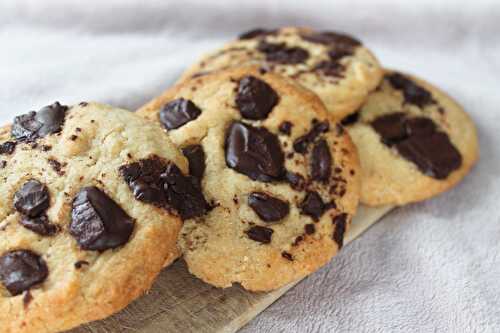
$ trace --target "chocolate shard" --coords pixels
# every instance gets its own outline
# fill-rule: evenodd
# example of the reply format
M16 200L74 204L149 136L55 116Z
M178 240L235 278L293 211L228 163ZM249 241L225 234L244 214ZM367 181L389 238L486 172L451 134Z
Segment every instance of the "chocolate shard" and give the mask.
M337 215L333 218L332 222L334 226L334 232L332 238L337 244L339 248L339 249L343 247L344 236L346 229L348 215L346 213L342 213L338 215Z
M23 216L19 222L22 226L42 236L52 236L56 234L59 230L58 226L49 222L47 215L41 214L40 216L34 217Z
M12 141L8 141L1 144L0 145L0 155L9 155L13 153L16 147L17 143L18 142Z
M21 213L30 217L35 217L39 215L46 210L49 206L50 201L49 196L48 188L37 180L28 180L14 195L14 206L17 211Z
M168 130L177 129L189 122L194 120L200 116L201 110L191 101L183 98L179 98L168 103L162 108L159 114L159 118L162 125Z
M205 154L202 145L191 145L186 147L182 148L183 155L188 159L189 163L189 171L190 175L200 180L203 177L206 166L205 163Z
M200 216L206 213L209 209L209 205L205 199L198 181L195 177L183 175L179 168L175 164L170 163L163 174L161 175L161 179L164 181L163 186L167 205L175 209L181 217L184 220Z
M236 99L236 104L243 118L255 120L260 120L265 119L272 110L279 102L279 97L273 88L265 82L253 76L244 76L239 82L239 84Z
M118 204L102 191L96 187L86 187L81 189L73 201L69 231L83 250L103 251L116 248L127 243L134 229L135 222Z
M233 122L226 133L225 152L226 162L228 166L236 171L246 175L252 179L265 182L280 179L284 174L284 156L278 137L263 127L258 128L239 122Z
M399 73L386 74L386 78L395 89L402 90L405 102L411 104L413 104L419 107L424 107L430 104L434 103L431 93L423 87L420 86L409 78Z
M330 150L326 141L322 139L315 144L312 151L311 164L311 175L312 179L317 181L324 182L328 181L331 174L332 159L331 155Z
M269 244L271 241L274 230L270 228L259 226L254 226L249 229L245 232L250 239L263 244Z
M307 152L309 145L315 141L317 137L321 134L329 131L329 125L328 121L321 122L313 122L313 125L310 131L304 135L298 138L294 142L293 147L296 152L303 154Z
M12 127L11 132L12 137L19 141L33 141L51 134L56 133L61 131L63 126L68 107L60 104L58 101L53 104L45 107L36 112L34 111L15 117Z
M0 280L4 286L12 296L19 295L28 290L35 285L42 283L48 277L48 268L44 260L37 254L29 250L15 250L3 254L0 258Z
M325 205L321 197L317 192L313 191L308 191L303 201L300 205L302 215L303 214L309 216L315 221L319 221L325 210Z
M309 52L303 48L297 47L287 47L285 43L270 43L263 40L257 45L257 50L265 54L267 61L275 63L283 64L287 64L291 65L304 63L309 57Z
M267 194L262 192L252 192L248 197L248 204L261 219L266 222L273 222L280 221L288 215L289 211L289 203L285 201L278 199Z

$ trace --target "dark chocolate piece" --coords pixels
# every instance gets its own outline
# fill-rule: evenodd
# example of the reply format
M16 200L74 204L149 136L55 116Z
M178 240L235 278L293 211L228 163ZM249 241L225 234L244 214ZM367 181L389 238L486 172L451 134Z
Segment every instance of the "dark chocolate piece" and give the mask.
M17 211L21 213L30 217L35 217L45 211L49 206L50 201L49 194L47 187L38 181L36 180L28 180L14 195L14 206Z
M270 62L282 64L291 64L289 65L304 63L309 57L309 52L303 48L297 47L287 47L285 43L271 43L261 40L256 49L266 55L266 60Z
M270 228L259 226L254 226L252 227L246 231L247 236L251 239L257 242L259 242L265 244L269 244L271 241L274 230Z
M189 162L189 171L190 175L200 180L203 176L206 167L205 162L205 154L202 145L191 145L186 147L182 148L182 152Z
M243 118L255 120L260 120L265 119L272 110L279 102L279 97L272 87L265 82L253 76L244 76L239 82L239 84L236 99L236 104Z
M341 213L333 218L332 222L335 228L332 238L337 244L339 248L339 249L343 247L344 236L346 229L347 219L348 215L345 213Z
M159 114L159 118L164 127L168 130L176 129L197 118L201 114L201 110L191 101L183 98L179 98L170 102L163 106Z
M290 135L293 125L292 123L288 121L285 121L280 124L278 129L279 129L280 132L286 135Z
M395 89L402 90L405 101L405 103L413 104L419 107L424 107L427 105L434 103L434 101L430 92L413 81L407 77L399 73L386 74L386 78Z
M1 144L0 145L0 155L9 155L13 153L16 147L17 143L13 141L8 141Z
M44 260L37 254L29 250L15 250L3 254L0 258L0 280L4 286L12 296L16 296L28 290L35 285L43 282L48 277L48 269Z
M278 199L267 194L262 192L252 192L248 198L248 204L261 219L266 222L275 222L281 220L287 216L289 212L289 203L285 201Z
M15 117L12 127L11 132L12 137L19 141L33 141L39 138L55 133L60 132L64 123L65 118L68 107L55 102L54 104L44 107L37 112L33 111L23 115Z
M313 191L308 191L304 200L300 205L302 215L303 214L309 216L315 221L319 221L325 210L325 205L321 197L317 192Z
M306 153L308 148L310 144L314 142L321 133L328 132L329 128L329 123L326 121L322 122L313 122L313 126L311 130L306 134L298 138L294 142L293 147L296 152L302 154Z
M327 142L323 139L319 140L321 141L316 142L314 146L312 151L311 166L311 176L313 180L324 182L328 181L331 174L332 157Z
M52 236L57 233L59 229L57 225L51 224L48 219L47 215L43 214L35 217L23 216L19 222L22 226L42 236Z

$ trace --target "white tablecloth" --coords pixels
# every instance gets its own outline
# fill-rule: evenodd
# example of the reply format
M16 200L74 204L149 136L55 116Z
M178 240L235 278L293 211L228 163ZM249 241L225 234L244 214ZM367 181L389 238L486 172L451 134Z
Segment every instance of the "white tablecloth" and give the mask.
M338 1L138 1L56 1L0 0L0 122L9 122L14 115L38 108L56 100L69 104L85 100L96 100L134 109L165 89L187 65L209 50L242 31L256 26L309 25L319 28L343 30L358 36L373 49L385 65L419 75L442 87L462 103L478 125L481 148L481 160L471 174L455 189L430 201L398 209L349 246L326 267L304 281L242 330L246 332L331 332L385 332L389 331L412 332L500 332L500 6L500 1L372 1L368 0Z

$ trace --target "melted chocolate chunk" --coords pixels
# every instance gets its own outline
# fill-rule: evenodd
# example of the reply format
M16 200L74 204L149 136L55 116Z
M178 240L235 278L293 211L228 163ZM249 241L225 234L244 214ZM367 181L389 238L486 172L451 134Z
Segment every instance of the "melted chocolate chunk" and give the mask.
M48 277L48 269L46 263L40 256L29 250L15 250L3 254L0 258L0 280L12 296L18 295L29 289L33 286L42 282Z
M257 45L257 50L265 54L267 61L282 64L297 64L304 63L309 57L309 52L303 48L297 47L287 47L285 43L269 43L263 40Z
M288 259L286 260L292 261L294 260L292 255L289 253L285 251L284 250L281 254L283 258Z
M273 197L265 193L261 192L252 192L248 198L248 204L261 219L266 222L275 222L281 220L287 216L289 212L289 203Z
M372 126L381 137L382 142L388 146L395 147L399 154L416 165L421 172L431 177L438 179L445 179L453 171L457 169L461 166L462 160L460 153L451 142L447 134L440 131L431 119L422 117L412 118L408 118L402 113L394 113L388 115L380 116L372 122Z
M50 134L56 133L61 131L65 118L68 107L55 102L54 104L45 107L38 111L39 112L32 111L26 114L16 117L12 126L11 133L12 137L19 141L33 141L39 138L44 137Z
M328 181L331 174L332 157L327 143L323 138L314 145L312 152L311 169L311 176L313 180L324 182Z
M344 234L346 229L347 218L347 214L345 213L341 213L333 218L332 223L334 224L335 228L332 238L337 244L339 248L339 249L343 247Z
M317 192L313 191L308 191L304 200L300 205L302 215L303 214L309 216L315 221L319 221L325 210L325 205L320 196Z
M276 30L271 30L259 28L257 28L243 33L238 36L238 39L243 40L250 39L254 39L254 38L268 35L272 34L276 32Z
M106 194L96 187L85 187L78 193L73 202L71 215L72 219L69 228L70 234L74 237L81 248L85 250L102 251L109 249L114 249L127 243L134 229L135 222L121 207Z
M285 176L286 179L292 188L293 189L298 191L302 191L305 187L305 178L301 175L297 173L289 172L287 172Z
M243 118L255 120L260 120L265 119L272 110L279 102L279 97L272 87L265 82L252 76L244 76L239 82L238 90L236 98L236 104Z
M322 44L327 45L332 45L339 46L345 48L353 48L361 45L361 42L353 37L348 35L336 32L328 31L323 32L319 32L300 36L305 40L310 42Z
M1 144L0 145L0 155L4 154L5 155L9 155L13 153L17 144L17 143L12 141L8 141Z
M271 241L272 235L274 231L273 229L265 227L259 226L254 226L252 227L246 231L247 236L252 240L265 244L269 244Z
M355 124L359 119L360 115L359 111L354 113L353 113L345 117L341 120L341 125L344 126L349 126Z
M326 120L325 122L315 122L311 130L306 134L298 138L294 142L293 147L296 152L302 154L306 153L308 148L310 144L314 142L315 140L321 133L328 132L329 128L329 124Z
M285 121L281 123L278 128L280 132L286 135L290 135L291 134L291 130L293 126L293 124L292 123L288 121Z
M424 88L420 86L410 79L399 73L394 73L386 76L386 78L395 89L402 90L405 102L406 103L413 104L419 107L423 107L434 102L433 98L431 93Z
M308 235L314 234L315 232L315 225L313 224L306 224L305 227L305 233Z
M183 220L201 216L210 208L204 197L197 178L183 175L179 168L175 164L170 163L161 177L164 182L163 186L167 205L175 209L179 214Z
M203 177L206 166L205 163L205 154L202 145L191 145L182 149L184 156L188 159L189 163L189 171L190 175L200 180Z
M21 213L30 217L35 217L45 211L49 206L50 201L49 197L49 193L47 187L36 180L29 180L15 193L14 198L14 206L17 211Z
M321 61L314 69L323 73L324 75L334 77L339 77L339 78L343 77L343 73L345 69L345 67L341 64L336 61Z
M163 107L159 114L160 121L167 130L176 129L197 118L201 114L201 110L191 101L183 98L179 98L168 103Z
M165 201L165 197L163 189L163 181L160 177L168 164L156 156L150 158L141 160L128 165L121 166L119 170L122 176L128 185L134 196L137 200L158 206L164 205Z
M278 179L283 176L284 170L284 155L277 137L272 133L263 127L259 128L239 122L233 122L226 133L225 150L226 163L229 167L255 180L266 182Z
M40 235L45 236L51 236L57 233L59 229L56 225L50 223L48 219L47 215L43 214L36 217L32 217L24 216L21 219L19 223L24 227Z

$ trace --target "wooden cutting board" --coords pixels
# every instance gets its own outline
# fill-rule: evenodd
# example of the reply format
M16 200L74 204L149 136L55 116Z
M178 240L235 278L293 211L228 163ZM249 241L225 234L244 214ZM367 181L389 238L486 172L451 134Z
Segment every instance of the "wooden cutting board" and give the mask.
M107 319L89 324L73 330L69 333L119 333L154 333L181 332L185 333L196 332L205 332L230 333L235 332L255 317L299 282L298 281L273 292L265 293L250 293L237 286L226 289L217 289L190 275L183 261L179 260L162 272L150 292L134 302L121 312ZM349 243L389 212L394 207L371 208L361 207L353 220L352 225L346 236L345 243Z

